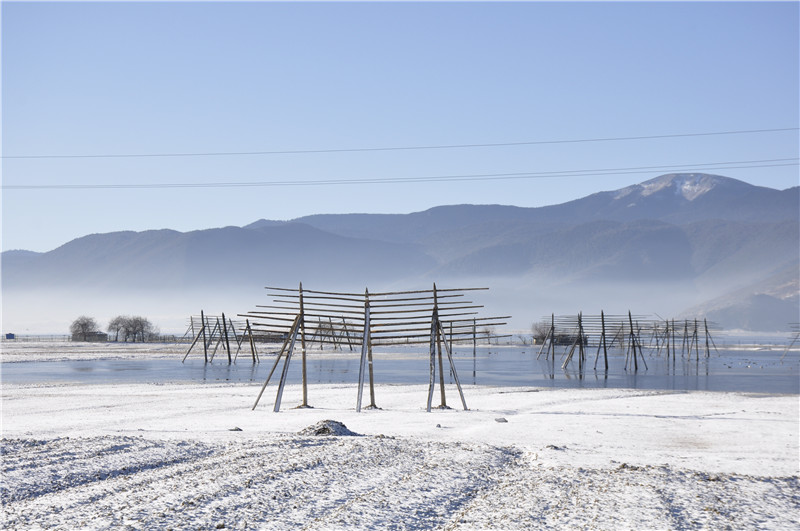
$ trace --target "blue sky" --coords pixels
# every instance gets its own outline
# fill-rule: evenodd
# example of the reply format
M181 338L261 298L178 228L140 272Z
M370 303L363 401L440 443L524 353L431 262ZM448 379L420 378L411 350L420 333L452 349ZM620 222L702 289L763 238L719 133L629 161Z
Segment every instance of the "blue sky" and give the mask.
M168 228L182 231L323 213L408 213L443 204L492 203L531 206L553 204L637 183L677 169L715 173L778 189L798 185L798 165L737 164L744 161L798 158L798 130L598 142L551 143L485 147L249 155L50 158L54 155L143 155L301 151L536 142L791 128L800 126L798 2L432 3L216 3L196 2L72 3L2 2L2 248L47 251L87 233ZM574 171L605 174L496 179L329 184L333 181L380 181L429 177ZM204 183L288 183L257 186L196 186ZM55 185L89 185L81 188L42 188ZM736 161L728 167L705 164Z

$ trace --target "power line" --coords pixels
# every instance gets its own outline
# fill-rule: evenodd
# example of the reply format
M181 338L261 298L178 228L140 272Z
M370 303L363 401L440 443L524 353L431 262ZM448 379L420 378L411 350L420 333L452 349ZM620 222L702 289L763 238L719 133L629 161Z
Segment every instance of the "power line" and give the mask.
M169 157L205 157L228 156L253 156L309 154L344 153L455 149L505 147L562 144L629 141L710 136L766 133L776 132L799 131L799 127L785 128L742 130L658 135L596 138L513 142L407 146L346 148L336 149L313 149L225 152L156 153L136 154L96 154L2 155L1 159L80 159L103 158L146 158Z
M319 186L342 185L417 183L436 182L477 181L583 177L636 174L659 172L690 172L701 168L705 171L712 171L732 169L796 166L800 164L800 158L786 158L673 165L645 166L618 168L607 168L537 172L526 172L448 175L413 177L370 178L360 179L323 179L290 181L280 180L236 182L143 183L87 184L3 185L2 190L74 190L97 189L151 189L264 187L275 186Z

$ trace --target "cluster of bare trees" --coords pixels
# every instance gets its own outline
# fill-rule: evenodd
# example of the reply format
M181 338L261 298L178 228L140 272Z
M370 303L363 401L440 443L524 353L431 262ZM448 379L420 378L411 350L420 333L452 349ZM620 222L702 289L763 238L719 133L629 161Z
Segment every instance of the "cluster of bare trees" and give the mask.
M158 335L158 330L147 318L139 316L117 316L110 321L107 328L108 333L113 335L113 341L145 342ZM74 340L81 341L96 341L102 333L98 324L94 318L86 316L80 316L70 324L70 332Z
M136 342L137 340L143 342L158 334L158 332L152 323L146 318L139 316L117 316L110 321L107 330L110 334L114 334L114 341L129 341Z

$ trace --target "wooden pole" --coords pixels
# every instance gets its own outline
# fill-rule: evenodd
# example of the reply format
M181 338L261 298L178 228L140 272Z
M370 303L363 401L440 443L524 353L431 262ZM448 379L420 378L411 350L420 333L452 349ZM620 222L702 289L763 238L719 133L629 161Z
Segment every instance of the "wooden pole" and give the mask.
M201 321L203 326L201 328L203 335L204 355L205 363L208 363L208 354L207 350L206 334L207 322L204 316L203 310L201 310Z
M298 324L295 328L291 336L289 346L287 351L276 397L274 412L279 412L284 389L288 375L288 370L291 358L300 326Z
M302 403L301 407L308 407L307 396L307 379L306 358L305 325L304 306L302 282L299 282L299 296L300 314L302 361ZM288 364L288 357L287 359L287 366Z
M629 349L631 345L633 348L634 372L638 372L638 363L636 353L636 344L633 326L632 317L630 310L629 309L628 316L629 314L630 336L630 342Z
M369 348L370 336L370 314L369 293L367 288L364 295L364 326L362 338L362 345L359 372L357 399L356 411L360 412L361 408L366 365Z
M188 356L191 351L200 337L204 330L204 327L201 327L201 330L198 332L190 346L186 354L183 359L182 363L186 361L185 360Z
M222 314L223 331L228 358L229 364L232 364L232 359L229 338L226 320L224 312Z
M451 348L448 345L445 341L446 352L450 365L452 374L458 390L462 404L464 410L468 410L463 393L463 391L458 378L457 372L452 356ZM442 334L444 333L441 322L438 322L439 327Z
M437 326L436 332L437 340L438 364L439 371L440 389L441 402L440 407L446 408L445 385L443 368L442 349L442 341L447 338L443 337L441 324L438 315L438 305L436 285L434 284L433 290L434 296L434 307L436 311L436 320L435 322Z
M430 357L429 388L427 402L427 412L431 412L432 402L432 398L434 390L435 374L436 337L437 335L436 323L438 319L438 314L435 304L434 307L431 319L430 346L429 353Z
M249 322L249 319L246 319L247 330L249 337L249 341L251 349L251 352L253 363L256 363L257 359L256 347L255 346L252 329Z
M377 408L375 400L374 381L373 366L372 343L371 333L370 335L368 345L368 359L369 375L370 397L370 408Z
M578 327L579 349L579 374L582 375L583 373L583 367L585 359L584 339L584 335L582 323L582 312L579 312L578 317Z
M346 321L344 317L342 317L343 329L344 329L348 344L349 347L351 352L354 351Z
M291 337L295 335L299 316L295 318L289 333L288 333L272 367L265 382L262 387L252 409L253 411L258 404L273 374L279 363L281 358L289 343Z
M604 314L602 310L601 311L602 338L603 348L604 353L605 371L607 372L609 369L608 361L607 346L606 338L605 325Z

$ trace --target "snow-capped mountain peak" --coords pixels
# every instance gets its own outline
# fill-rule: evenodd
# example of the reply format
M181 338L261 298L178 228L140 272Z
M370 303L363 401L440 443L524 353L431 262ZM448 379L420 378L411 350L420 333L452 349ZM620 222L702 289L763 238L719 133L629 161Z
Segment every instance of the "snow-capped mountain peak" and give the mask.
M714 175L699 173L682 173L678 174L668 174L634 185L621 189L615 194L615 199L620 199L635 193L643 198L671 188L676 196L680 196L687 201L692 201L712 190L718 185L722 183L725 178Z

